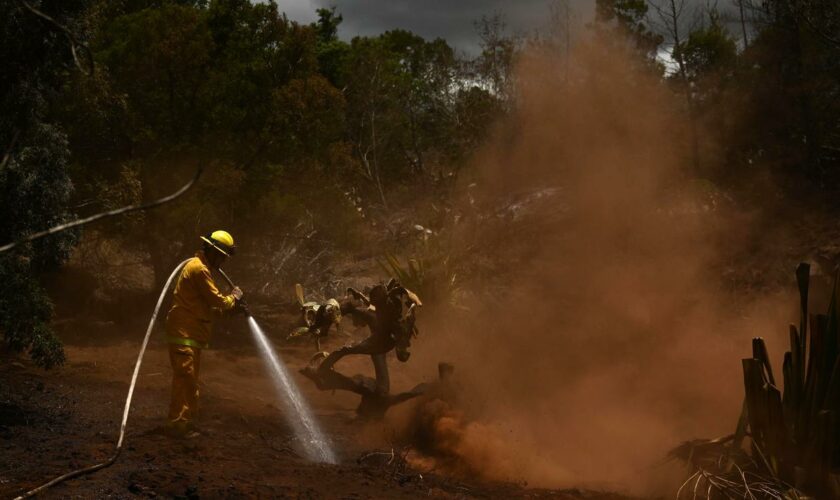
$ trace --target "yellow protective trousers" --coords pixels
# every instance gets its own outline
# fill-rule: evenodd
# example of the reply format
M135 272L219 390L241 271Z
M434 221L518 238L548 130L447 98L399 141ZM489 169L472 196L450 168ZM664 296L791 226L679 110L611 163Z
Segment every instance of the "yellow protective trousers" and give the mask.
M173 377L171 399L169 414L169 426L181 431L189 430L198 413L199 387L198 383L200 364L201 349L183 345L169 344L169 351L170 360L173 372Z

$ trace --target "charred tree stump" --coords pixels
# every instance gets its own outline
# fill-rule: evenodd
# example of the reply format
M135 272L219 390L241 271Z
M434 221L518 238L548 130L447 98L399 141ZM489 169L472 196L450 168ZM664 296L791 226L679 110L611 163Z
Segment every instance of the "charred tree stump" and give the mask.
M840 406L840 315L838 311L838 290L840 275L835 277L834 288L827 314L809 314L808 307L809 266L801 263L796 272L800 298L800 325L789 327L790 350L784 354L783 371L783 394L777 387L763 339L754 338L752 358L743 360L746 415L753 458L762 463L770 475L785 483L822 495L836 496L840 488L838 471L840 467L840 434L837 429Z
M373 378L358 374L351 377L344 375L333 370L319 370L311 365L299 371L315 383L319 390L344 390L361 395L361 400L356 410L358 415L366 418L381 419L391 407L425 394L435 387L447 381L454 371L454 366L444 363L439 364L439 372L440 382L436 384L421 383L409 391L390 395L389 386L389 378L385 355L372 356L377 377Z

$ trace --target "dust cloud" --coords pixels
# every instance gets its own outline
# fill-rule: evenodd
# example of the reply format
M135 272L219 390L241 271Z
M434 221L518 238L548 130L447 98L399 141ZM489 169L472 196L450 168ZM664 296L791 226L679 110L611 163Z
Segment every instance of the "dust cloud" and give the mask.
M697 172L691 172L684 114L667 85L617 52L591 46L577 51L570 71L549 53L531 53L522 58L517 72L518 104L515 117L475 159L477 174L465 182L465 213L485 206L478 230L464 230L453 251L467 251L474 262L493 262L483 283L466 292L474 299L460 320L427 311L409 369L427 375L441 359L455 364L458 386L456 403L432 400L392 415L392 424L406 432L423 435L429 449L422 459L460 473L545 487L583 486L643 493L659 491L679 474L659 463L671 448L690 438L722 436L733 432L742 401L740 359L748 355L752 336L766 336L777 360L788 323L797 319L796 300L788 293L735 299L720 284L723 256L749 221L723 208Z

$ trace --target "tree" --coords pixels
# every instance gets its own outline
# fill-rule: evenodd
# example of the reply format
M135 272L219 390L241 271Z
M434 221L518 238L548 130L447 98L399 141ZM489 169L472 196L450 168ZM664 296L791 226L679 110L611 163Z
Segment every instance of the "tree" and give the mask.
M193 156L212 134L210 123L212 109L206 100L210 78L209 65L215 45L205 17L195 6L164 3L160 7L152 6L104 20L94 41L93 48L109 78L114 92L124 96L126 113L125 134L131 142L123 157L108 157L107 166L112 180L119 181L125 168L133 169L140 186L139 199L151 199L170 186L179 184L187 171L195 168L195 164L185 165L183 158ZM175 264L178 248L166 230L174 225L170 210L166 214L156 213L143 214L137 225L120 234L120 240L148 251L155 274L155 284L162 284ZM100 189L98 179L94 178L91 190ZM210 154L204 153L197 158L208 158Z
M514 85L514 67L521 40L506 34L506 23L502 14L498 12L490 16L484 16L474 24L480 39L481 53L474 62L476 77L488 86L489 90L501 100L506 105L512 105L512 93Z
M338 39L338 28L344 17L337 13L334 7L329 9L321 8L317 10L319 19L314 25L317 35L317 55L320 73L325 77L337 88L343 88L342 70L350 48L347 43Z
M734 163L742 168L754 168L755 163L761 163L776 173L798 181L789 185L801 188L798 195L820 193L834 197L840 174L840 156L836 153L839 109L833 96L839 91L840 64L838 60L838 47L823 35L839 21L836 2L779 0L768 0L753 12L756 30L751 44L741 56L738 68L739 87L732 91L730 100L740 104L739 122L731 150Z
M686 40L680 43L678 50L681 55L683 70L686 79L697 88L706 88L719 86L716 84L711 85L703 80L714 74L734 69L737 58L737 48L734 40L724 27L717 12L712 10L709 14L708 24L690 32Z
M336 7L332 7L330 8L320 8L316 10L319 19L315 24L319 42L328 43L338 39L338 27L343 20L343 16L339 14L336 14Z
M690 113L693 151L696 156L695 175L706 177L712 177L726 162L718 145L726 144L731 136L731 110L725 109L725 99L733 83L737 68L738 56L736 42L723 25L717 11L710 10L706 21L699 27L691 31L685 40L681 41L674 49L679 52L682 63L679 79L680 89L689 92ZM698 170L702 159L703 170Z
M67 39L58 26L35 16L19 2L4 2L0 8L0 56L7 69L0 76L0 178L0 232L6 240L15 240L31 232L44 229L70 218L69 201L73 187L67 172L69 154L66 136L60 125L52 121L50 110L52 99L66 74L74 68ZM47 368L63 362L64 356L60 341L48 325L52 315L52 305L41 284L41 279L65 261L75 240L74 233L62 233L0 255L0 330L7 345L15 351L27 351L37 364ZM84 2L69 1L44 6L50 16L67 29L76 29L75 22L85 6Z
M467 78L464 65L457 59L453 50L443 39L428 41L408 31L393 30L376 37L358 37L352 40L343 75L346 86L348 136L355 147L363 178L373 186L381 204L387 206L386 185L423 185L441 180L450 162L460 154L458 124L461 118L458 114L457 100Z
M292 80L272 93L271 108L275 114L269 118L268 132L271 136L283 139L276 143L274 156L281 158L296 172L302 172L307 169L328 170L331 162L329 156L332 144L344 141L344 117L345 97L323 77L317 74L309 77Z
M131 134L139 140L136 146L142 151L149 151L162 145L171 147L184 142L197 143L205 131L206 107L200 99L208 78L208 65L213 42L209 28L199 12L194 8L166 3L162 8L149 8L117 18L106 25L96 41L97 56L108 70L117 88L128 96L133 125L137 129Z
M686 113L689 123L692 160L695 173L699 175L701 163L697 120L693 93L687 72L685 57L683 49L686 25L686 11L687 7L686 0L664 0L650 3L659 19L659 28L670 38L671 56L677 64L677 70L673 78L680 94L684 97Z
M325 90L313 76L318 70L315 29L288 21L274 2L255 4L245 0L215 0L204 6L193 2L152 4L104 19L96 38L95 51L109 74L113 93L125 95L127 131L131 144L123 156L107 158L112 173L123 172L127 165L137 173L141 198L149 198L184 177L197 161L215 164L194 193L168 212L143 214L141 224L119 234L123 241L147 250L158 283L162 283L183 252L182 241L207 224L222 225L233 229L260 215L253 207L260 200L244 193L274 196L265 189L253 191L249 186L266 178L260 171L294 170L312 159L304 156L325 142L324 134L308 135L322 125L306 121L294 124L307 133L291 137L289 128L277 130L278 123L290 124L301 108L287 105L298 100L293 95L278 99L278 89L301 91L307 113L320 102L312 94L311 89ZM304 120L315 119L318 113L305 115ZM311 83L297 86L289 84L296 81Z
M651 61L655 58L657 50L664 38L650 29L646 22L646 17L648 13L648 6L645 0L596 0L595 20L590 26L601 39L601 42L611 45L618 41L626 40L630 42L632 48L640 54L646 60Z

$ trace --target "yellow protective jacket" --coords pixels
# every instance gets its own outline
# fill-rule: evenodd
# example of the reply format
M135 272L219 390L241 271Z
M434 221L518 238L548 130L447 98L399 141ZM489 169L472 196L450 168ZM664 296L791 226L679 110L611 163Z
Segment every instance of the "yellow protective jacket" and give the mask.
M231 295L222 295L216 286L206 262L203 253L199 252L196 256L188 261L181 272L174 291L174 303L167 316L166 323L167 339L169 343L188 345L201 348L207 347L211 333L213 319L221 313L233 309L236 299Z

